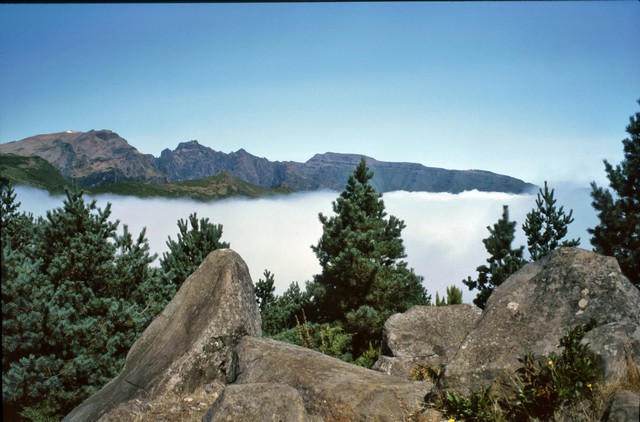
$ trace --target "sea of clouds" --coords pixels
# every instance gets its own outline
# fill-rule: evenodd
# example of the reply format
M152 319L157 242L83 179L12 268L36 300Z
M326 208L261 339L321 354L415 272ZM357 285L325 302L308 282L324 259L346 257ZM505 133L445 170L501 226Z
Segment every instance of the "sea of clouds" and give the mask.
M178 231L177 222L195 212L199 218L208 217L212 223L223 225L223 239L246 260L254 282L263 277L265 268L275 275L276 293L280 294L295 280L302 286L321 270L310 246L316 244L323 232L317 214L333 215L332 203L340 193L324 191L291 194L257 199L230 199L207 202L179 199L147 199L110 195L100 195L86 199L96 199L99 207L104 208L108 202L112 204L112 219L127 225L135 236L146 226L150 249L159 255L168 250L166 243L169 236L174 240ZM503 205L509 205L510 219L518 222L514 245L526 245L526 239L521 228L528 212L535 207L536 193L520 195L472 191L459 194L412 192L389 192L383 195L387 213L404 220L406 226L402 234L407 255L406 260L416 273L424 277L424 284L434 297L436 290L443 294L447 286L455 284L464 290L464 302L471 302L475 295L460 282L468 276L477 277L476 267L484 263L488 255L481 240L489 235L487 226L491 226L501 217ZM569 238L581 238L581 247L591 250L587 229L598 223L595 211L591 208L590 188L556 188L557 206L563 205L566 211L573 209L574 223L570 224ZM43 216L47 210L62 206L64 196L50 196L43 190L16 186L17 200L22 203L20 210Z

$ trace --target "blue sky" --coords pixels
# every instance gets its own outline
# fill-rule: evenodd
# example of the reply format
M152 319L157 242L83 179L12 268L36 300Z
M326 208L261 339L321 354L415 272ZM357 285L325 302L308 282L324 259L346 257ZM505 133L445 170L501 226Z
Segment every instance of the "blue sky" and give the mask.
M230 152L241 148L272 160L306 161L315 153L328 151L362 153L381 160L418 162L428 166L459 169L478 168L511 175L540 185L546 180L586 185L590 180L606 183L602 158L617 164L622 158L622 144L629 115L638 111L640 94L640 2L404 3L373 3L221 4L170 4L0 5L0 142L9 142L37 134L72 130L109 129L119 133L140 151L158 156L162 150L192 139L219 151Z

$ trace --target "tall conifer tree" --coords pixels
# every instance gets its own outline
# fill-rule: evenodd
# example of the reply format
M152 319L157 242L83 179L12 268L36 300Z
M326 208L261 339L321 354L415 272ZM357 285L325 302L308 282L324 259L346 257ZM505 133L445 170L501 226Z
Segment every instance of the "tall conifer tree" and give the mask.
M368 183L373 176L363 159L349 178L345 189L333 204L335 216L327 217L320 213L319 218L323 228L323 234L317 245L311 247L319 260L322 270L308 286L319 321L326 322L338 321L345 324L348 332L354 332L354 351L359 352L371 341L378 341L384 321L393 313L401 312L416 304L425 304L429 301L422 283L422 277L416 275L402 259L406 257L400 232L405 228L404 222L393 216L387 217L381 195Z
M614 167L604 159L605 169L613 194L609 190L597 186L595 182L591 183L593 201L592 205L597 212L599 223L595 228L591 228L587 231L592 235L591 242L596 252L616 257L623 272L636 287L640 288L640 111L629 118L630 122L626 129L630 137L623 140L624 160Z
M179 230L176 242L170 236L166 243L170 251L164 253L160 263L166 278L178 288L199 266L212 251L229 247L229 243L220 241L223 230L222 225L211 223L208 218L198 219L197 214L193 212L186 221L181 219L177 223Z
M536 201L536 208L527 214L526 220L522 227L527 237L528 250L532 261L535 261L539 259L560 247L575 246L579 245L580 239L563 240L567 234L568 230L568 225L574 221L572 216L573 210L570 210L568 214L565 214L563 206L557 209L556 204L557 200L554 197L554 189L549 190L546 181L544 183L544 189L540 189Z
M477 268L478 276L477 280L472 280L470 276L462 282L472 290L476 289L479 291L476 297L472 302L484 310L487 300L495 288L499 286L512 274L524 265L525 261L522 257L524 248L523 246L515 249L512 248L512 243L515 237L516 221L509 221L509 215L508 206L504 204L502 217L491 227L486 227L491 235L483 240L486 249L490 256L487 260L487 265L482 265Z
M155 257L149 254L144 232L134 241L127 229L122 236L117 234L118 222L109 221L110 205L103 209L98 208L95 201L85 202L81 191L75 185L67 190L63 207L47 212L46 219L38 220L26 242L19 247L3 247L2 299L3 303L3 415L5 420L17 420L17 414L36 420L58 420L117 374L121 368L127 351L145 327L170 298L172 290L163 288L163 281L148 267ZM3 238L6 231L3 219Z

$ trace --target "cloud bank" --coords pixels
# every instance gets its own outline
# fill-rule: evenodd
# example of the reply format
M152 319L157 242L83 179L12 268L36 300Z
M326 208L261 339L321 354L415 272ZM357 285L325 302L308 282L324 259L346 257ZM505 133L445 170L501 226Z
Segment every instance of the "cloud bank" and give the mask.
M213 224L223 224L223 239L246 260L254 282L261 278L266 268L275 275L276 292L280 294L295 280L302 286L321 270L310 246L316 244L323 232L317 213L332 215L332 202L338 197L338 192L312 192L257 199L231 199L206 203L189 200L143 199L110 195L97 195L98 206L104 208L108 202L112 204L112 220L119 219L135 236L146 226L150 249L161 256L167 250L166 243L169 236L176 240L177 222L195 212L199 218L208 217ZM460 282L468 276L477 277L475 268L484 263L487 257L482 240L488 236L487 226L491 226L501 217L503 205L509 205L510 219L518 222L514 245L526 245L526 239L520 228L528 213L535 205L535 195L518 195L472 191L459 194L412 192L390 192L383 195L387 213L404 220L406 226L402 235L407 255L406 260L416 273L424 277L424 284L434 297L436 290L443 294L448 286L455 284L464 290L464 302L471 302L475 295ZM557 206L564 205L565 210L573 209L575 221L570 227L569 238L581 237L581 247L591 249L586 229L597 224L596 212L590 207L589 188L568 188L563 190L556 189ZM17 200L22 203L20 210L43 216L46 210L62 206L63 197L50 197L45 191L17 186Z

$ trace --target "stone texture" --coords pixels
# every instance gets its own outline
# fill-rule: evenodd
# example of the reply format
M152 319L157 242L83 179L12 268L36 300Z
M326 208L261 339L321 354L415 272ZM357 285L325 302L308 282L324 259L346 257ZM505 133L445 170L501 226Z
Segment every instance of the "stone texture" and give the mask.
M615 396L606 422L631 422L640 421L640 397L638 394L625 390L621 390Z
M305 410L302 398L298 391L291 386L276 384L255 383L257 384L247 384L229 385L220 397L209 410L203 419L204 422L223 422L250 421L305 422L311 420Z
M640 293L621 272L615 259L576 248L563 248L536 262L528 264L497 288L488 300L486 308L474 328L462 343L457 353L447 366L443 380L443 387L464 391L487 385L499 375L512 372L520 366L517 358L528 352L543 354L556 351L560 338L573 327L594 318L598 321L598 326L584 338L601 358L606 381L622 377L631 369L636 370L640 365Z
M238 376L234 384L262 384L287 385L297 390L302 398L308 418L319 418L323 420L378 421L393 421L402 420L411 414L420 414L424 396L432 390L432 384L428 382L411 382L353 365L308 349L267 339L245 337L240 342L237 349L238 357Z
M417 365L423 365L435 368L443 366L451 359L466 336L481 315L481 310L473 305L464 304L438 307L430 306L415 306L403 313L393 315L386 321L383 331L383 344L382 355L373 369L392 375L407 378L411 369Z
M240 256L230 249L213 251L192 275L185 281L176 295L133 345L127 356L124 368L121 373L98 392L83 402L66 417L64 421L83 421L96 420L121 404L136 399L143 402L154 403L161 396L177 396L186 397L217 380L227 383L234 381L237 372L236 345L244 335L261 335L261 321L248 268Z

